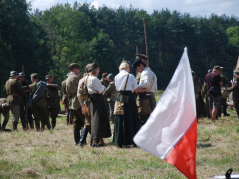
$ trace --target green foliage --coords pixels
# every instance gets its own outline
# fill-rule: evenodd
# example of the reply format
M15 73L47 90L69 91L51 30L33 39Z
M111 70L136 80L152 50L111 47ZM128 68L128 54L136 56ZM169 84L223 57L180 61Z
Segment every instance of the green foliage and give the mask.
M234 26L236 27L230 27L227 29L227 33L229 38L229 44L236 47L239 47L239 26Z

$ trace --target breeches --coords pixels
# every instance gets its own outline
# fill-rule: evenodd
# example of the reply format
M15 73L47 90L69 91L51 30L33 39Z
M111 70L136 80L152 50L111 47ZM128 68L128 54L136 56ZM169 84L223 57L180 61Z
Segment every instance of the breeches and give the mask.
M21 106L22 105L11 105L10 107L12 114L12 121L14 121L18 122L20 114Z
M73 119L73 130L76 131L80 131L81 129L84 125L85 121L85 117L82 113L82 112L81 108L80 108L76 110L72 110L74 118Z

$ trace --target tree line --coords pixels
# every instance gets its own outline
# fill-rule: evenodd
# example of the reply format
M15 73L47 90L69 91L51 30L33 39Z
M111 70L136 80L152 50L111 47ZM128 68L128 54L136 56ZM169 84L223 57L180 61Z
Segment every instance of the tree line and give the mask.
M99 63L101 73L106 72L116 75L118 72L118 66L123 59L133 62L136 54L136 46L138 46L139 53L145 54L145 44L144 35L143 18L146 19L150 66L156 74L158 78L158 89L165 89L171 78L177 66L183 52L184 46L188 47L188 51L190 62L192 68L202 80L209 69L216 65L223 66L225 72L228 77L232 76L232 68L236 63L239 52L239 34L238 17L223 15L219 16L213 13L209 18L200 16L193 17L188 13L183 14L178 11L169 11L168 9L156 10L151 14L144 10L135 8L131 5L129 8L122 6L118 8L103 6L97 9L88 3L58 4L45 11L31 10L31 5L24 0L0 0L0 61L1 67L0 74L1 96L6 96L5 83L9 76L10 70L22 71L21 67L23 64L28 80L31 72L39 73L40 79L45 80L44 76L49 73L54 75L56 82L61 83L66 77L69 64L75 62L81 65L81 73L83 73L85 65L92 62L96 58Z

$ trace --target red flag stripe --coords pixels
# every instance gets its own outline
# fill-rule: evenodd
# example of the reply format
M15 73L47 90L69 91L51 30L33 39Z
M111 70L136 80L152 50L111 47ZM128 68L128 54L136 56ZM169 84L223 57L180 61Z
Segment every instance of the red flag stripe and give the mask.
M197 120L196 118L193 124L187 132L177 144L169 155L165 160L167 162L171 164L176 166L184 175L191 179L195 179L197 178L196 171L196 152L197 132Z

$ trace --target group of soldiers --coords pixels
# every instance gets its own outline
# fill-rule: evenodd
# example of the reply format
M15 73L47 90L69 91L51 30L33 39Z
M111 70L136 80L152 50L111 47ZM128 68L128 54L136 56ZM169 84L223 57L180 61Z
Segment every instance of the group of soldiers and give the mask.
M12 129L16 131L19 122L19 118L21 119L21 123L24 130L31 128L32 130L34 127L34 120L35 122L35 127L37 131L44 130L45 124L49 130L55 128L56 124L56 119L58 115L60 108L60 99L58 94L59 86L54 81L53 83L54 77L51 75L46 75L46 82L41 81L39 82L38 74L34 73L30 75L32 84L30 84L25 80L25 76L24 72L18 73L15 71L11 71L9 80L5 84L7 94L7 98L0 98L0 108L4 118L3 122L1 126L1 130L4 131L9 119L9 109L12 113ZM49 116L51 116L51 123L50 125Z
M192 73L194 85L195 94L196 102L197 118L204 118L206 117L210 118L209 110L208 105L207 91L207 87L203 84L201 82L199 78L195 72L193 70ZM230 115L227 111L228 106L227 101L229 97L229 93L228 91L232 85L231 81L229 79L223 72L223 67L220 67L219 73L223 84L221 87L221 104L219 108L218 108L216 120L219 117L221 117L222 112L224 116L230 116ZM210 69L208 70L208 74L212 72L214 70ZM205 98L206 104L204 101ZM235 69L234 67L233 72Z

